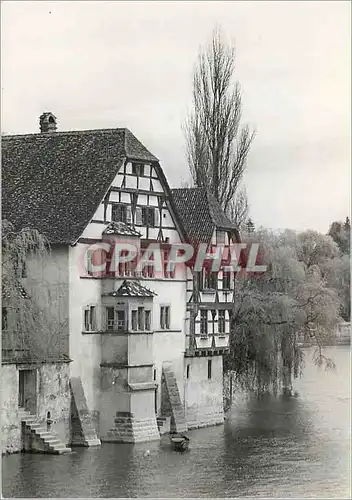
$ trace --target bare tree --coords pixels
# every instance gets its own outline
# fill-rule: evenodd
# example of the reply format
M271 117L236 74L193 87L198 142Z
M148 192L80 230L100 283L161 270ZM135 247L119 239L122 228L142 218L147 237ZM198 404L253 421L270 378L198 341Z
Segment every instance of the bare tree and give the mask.
M247 156L255 134L249 130L248 125L241 126L242 108L242 97L239 83L234 81L235 59L235 50L233 45L228 45L223 39L220 29L216 28L213 33L211 41L200 51L193 78L193 109L185 124L184 130L186 141L188 163L196 186L207 187L218 200L226 213L231 216L236 190L241 179L246 165Z
M240 231L245 225L248 219L249 212L249 208L247 192L245 187L240 188L242 189L238 189L233 200L230 203L228 213L229 217Z

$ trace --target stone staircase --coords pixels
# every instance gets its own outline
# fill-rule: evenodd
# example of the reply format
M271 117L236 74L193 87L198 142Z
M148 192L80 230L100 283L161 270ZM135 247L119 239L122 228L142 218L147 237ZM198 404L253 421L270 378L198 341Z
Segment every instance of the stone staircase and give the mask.
M74 446L82 446L89 447L101 445L101 441L98 437L94 428L88 408L81 379L80 377L74 377L70 379L71 399L71 417L72 429L71 444Z
M182 432L186 432L188 429L183 406L181 400L177 384L176 378L172 369L172 365L165 364L162 369L162 374L169 402L169 406L171 415L171 426L170 424L171 431Z
M55 433L47 430L45 424L41 423L36 416L32 414L23 408L19 408L19 416L24 427L24 447L25 451L32 451L51 454L62 454L71 453L71 448L65 446Z

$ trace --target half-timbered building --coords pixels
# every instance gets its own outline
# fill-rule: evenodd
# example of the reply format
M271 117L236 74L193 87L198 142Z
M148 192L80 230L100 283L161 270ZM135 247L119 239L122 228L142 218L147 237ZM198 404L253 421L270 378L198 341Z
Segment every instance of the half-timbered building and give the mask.
M160 433L172 427L181 430L223 422L222 358L228 348L229 312L233 299L233 272L195 272L191 264L170 269L167 264L172 246L186 242L194 245L229 244L238 237L236 229L223 213L217 201L204 189L170 189L159 160L126 128L64 132L56 131L56 116L45 112L40 118L41 133L3 137L2 163L3 167L2 214L18 230L24 227L35 228L50 240L51 254L46 262L28 258L23 286L31 295L39 300L42 287L50 289L52 313L62 324L59 341L55 346L58 358L63 355L71 360L69 367L71 408L70 442L74 444L90 444L84 432L91 428L102 441L140 441L159 438ZM162 263L160 270L150 264L139 270L134 260L114 266L114 255L110 252L119 244L129 245L141 254L154 243L161 249ZM49 411L55 423L60 421L60 407L54 404L44 412ZM107 249L97 254L105 257L92 264L95 246Z

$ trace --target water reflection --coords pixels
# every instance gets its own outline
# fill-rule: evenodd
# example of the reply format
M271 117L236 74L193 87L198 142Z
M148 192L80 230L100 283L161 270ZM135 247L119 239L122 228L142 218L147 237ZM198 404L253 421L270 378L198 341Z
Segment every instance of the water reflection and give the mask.
M159 442L130 445L105 444L99 449L77 449L76 453L68 456L51 456L23 454L8 456L3 459L3 496L46 497L221 497L227 496L349 498L349 453L350 431L349 421L350 401L350 361L348 348L335 348L333 355L338 368L334 373L326 373L310 364L308 352L305 378L297 383L298 397L277 399L266 397L259 400L239 400L231 415L231 419L223 426L191 431L191 452L182 454L172 451L167 435ZM150 450L149 456L145 456L146 449Z

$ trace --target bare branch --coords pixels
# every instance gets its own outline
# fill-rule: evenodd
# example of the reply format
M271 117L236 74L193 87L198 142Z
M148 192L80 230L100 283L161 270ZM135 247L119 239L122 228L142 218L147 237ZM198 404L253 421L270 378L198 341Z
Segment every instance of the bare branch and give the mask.
M196 186L207 187L212 194L217 198L225 212L231 213L231 206L234 202L234 197L246 166L247 156L254 138L254 132L250 131L248 125L241 126L242 108L242 96L239 83L234 81L235 63L235 49L233 44L228 44L224 41L221 31L218 27L213 33L211 40L200 52L193 77L193 108L183 128L186 140L187 158L191 173Z

